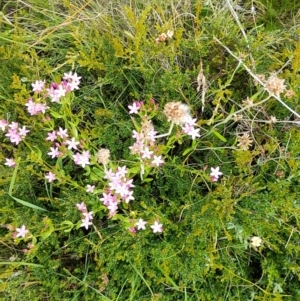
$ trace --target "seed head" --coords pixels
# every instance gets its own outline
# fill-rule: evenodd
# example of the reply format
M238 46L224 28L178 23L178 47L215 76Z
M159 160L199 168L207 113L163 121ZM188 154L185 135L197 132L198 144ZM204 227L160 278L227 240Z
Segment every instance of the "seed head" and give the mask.
M98 150L97 156L97 160L99 164L101 164L106 165L109 161L110 156L110 152L109 149L102 148Z
M250 137L248 133L244 133L243 135L238 137L238 142L237 146L242 150L248 150L251 146L253 141Z
M169 121L173 122L175 124L182 124L191 120L190 111L189 107L187 105L180 102L170 102L166 104L163 111Z
M272 94L279 97L280 95L280 93L282 93L286 90L286 86L284 83L284 79L279 79L275 73L272 73L266 82L266 89Z

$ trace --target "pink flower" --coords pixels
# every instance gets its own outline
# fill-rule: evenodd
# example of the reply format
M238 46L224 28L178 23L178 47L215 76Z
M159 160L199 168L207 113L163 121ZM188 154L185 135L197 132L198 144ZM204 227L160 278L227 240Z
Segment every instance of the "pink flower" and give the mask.
M60 127L59 126L59 131L57 131L57 135L61 137L63 139L68 137L67 130L68 129L63 129Z
M135 234L136 233L136 229L133 227L129 227L131 228L128 228L131 233Z
M156 166L158 167L164 163L163 159L162 161L162 156L158 156L154 155L153 159L151 163L151 164Z
M77 149L77 145L79 145L79 142L75 141L75 140L74 136L71 140L66 140L66 144L68 145L68 149L70 150L73 149Z
M139 108L140 110L141 104L139 102L135 101L134 103L133 101L133 104L128 106L129 110L130 108L129 114L138 114Z
M134 225L136 225L138 230L145 230L146 228L146 226L144 226L148 223L147 222L140 218L136 224Z
M20 125L16 122L12 122L9 124L9 128L12 129L13 129L17 130L19 126Z
M23 138L26 136L29 131L29 130L26 129L26 126L22 126L24 127L18 129L19 135Z
M35 82L31 84L32 88L33 93L34 92L37 92L38 93L43 91L45 87L45 81L36 80Z
M47 174L46 172L45 178L48 179L49 184L50 183L56 179L56 175L54 173L50 172L48 172Z
M56 141L54 140L57 139L57 132L56 131L52 131L52 132L47 134L47 136L46 140L52 141Z
M52 159L56 157L59 157L61 154L58 149L58 147L54 148L55 147L50 147L50 152L46 153L50 156L51 156Z
M83 216L86 218L84 219L93 220L93 215L92 217L93 213L92 211L90 212L85 212L84 211Z
M85 227L85 229L88 229L91 224L92 226L92 223L89 219L85 218L86 219L82 219L82 222L81 227Z
M27 106L27 109L30 115L36 115L42 113L40 112L45 113L45 112L49 107L44 103L37 103L33 102L31 98L30 98L26 104L24 105Z
M134 200L135 198L131 195L133 195L133 191L128 191L128 192L123 198L126 203L128 203L131 201L129 200Z
M3 164L9 167L15 167L16 165L16 161L15 163L14 159L10 159L6 158L5 160L7 161Z
M83 151L83 153L82 154L78 153L75 154L73 158L74 158L75 165L76 164L82 166L83 169L85 166L90 164L89 158L90 160L90 155L89 151Z
M16 236L16 237L20 237L24 238L25 236L25 235L30 231L26 229L25 225L22 225L21 228L16 228L17 233L18 232Z
M8 122L7 121L3 119L4 120L0 120L0 127L2 131L5 131L6 127L8 124Z
M11 142L16 144L17 145L22 141L22 137L20 135L17 131L16 129L12 128L10 129L9 129L7 133L4 135L7 137L9 137Z
M153 151L150 151L148 147L145 147L145 149L141 151L142 157L144 159L146 158L151 159L151 157L153 153Z
M95 185L90 185L88 184L86 189L86 193L87 192L93 193L95 188Z
M159 223L158 223L156 220L154 224L150 226L152 229L154 234L155 233L159 233L163 232L163 225Z
M80 203L77 203L76 205L79 211L84 212L86 212L87 209L85 204L84 203L84 202Z
M211 171L210 175L211 177L211 181L214 182L218 181L219 177L219 176L223 175L223 173L219 171L219 166L215 168L211 167Z
M200 137L199 131L201 130L198 127L197 129L191 124L187 123L186 122L182 128L183 132L183 133L187 134L191 137L193 141L196 137Z
M64 73L63 79L67 82L67 86L69 87L70 91L76 90L80 88L79 87L81 77L78 76L76 72L73 75L71 71L68 73Z
M128 172L127 167L125 166L121 167L119 167L117 168L116 177L117 175L120 179L121 178L125 177Z
M111 203L116 202L116 196L111 194L112 193L105 194L107 193L103 193L103 197L101 198L100 199L101 203L102 201L104 205L107 206Z

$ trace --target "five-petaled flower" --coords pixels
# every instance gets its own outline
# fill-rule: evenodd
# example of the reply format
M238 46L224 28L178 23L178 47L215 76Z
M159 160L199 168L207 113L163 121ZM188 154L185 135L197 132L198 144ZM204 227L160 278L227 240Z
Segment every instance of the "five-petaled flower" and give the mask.
M56 175L54 173L50 172L46 173L45 177L48 181L49 183L53 182L56 178Z
M150 226L154 234L155 233L159 233L163 232L163 225L161 224L157 221L155 221L153 225Z
M140 218L136 224L134 225L136 225L138 230L145 230L146 228L146 226L147 222Z
M218 181L219 177L224 174L221 172L220 172L219 168L220 170L219 166L215 168L211 167L211 171L210 175L211 177L211 181L214 182Z
M20 237L24 238L25 236L25 235L30 231L26 229L25 225L22 225L21 228L16 228L17 233L16 236L16 237Z
M5 160L7 161L3 164L9 167L15 167L16 165L16 161L15 163L14 159L6 158Z
M95 185L90 185L88 184L86 188L86 192L88 192L93 193L95 188Z
M85 227L86 231L91 224L92 226L92 222L87 218L83 219L82 218L82 222L81 227Z
M87 209L85 203L83 202L81 203L77 203L76 206L78 210L82 212L86 212Z

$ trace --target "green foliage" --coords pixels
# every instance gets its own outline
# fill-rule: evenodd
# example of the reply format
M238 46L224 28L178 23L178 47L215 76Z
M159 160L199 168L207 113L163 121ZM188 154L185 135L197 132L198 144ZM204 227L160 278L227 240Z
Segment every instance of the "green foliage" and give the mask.
M298 24L299 6L297 1L244 1L243 10L237 11L238 23L228 8L221 6L219 1L203 1L199 0L180 2L155 0L147 1L49 1L32 0L20 2L12 1L1 2L0 31L0 119L25 125L31 132L17 145L11 143L5 131L1 131L0 207L0 296L2 300L130 300L299 300L299 209L300 142L299 117L290 110L299 111L299 76L300 48ZM175 124L168 135L158 138L153 148L165 161L157 168L128 149L134 144L133 130L139 132L149 118L158 134L167 133L170 125L163 111L165 104L174 101L187 103L201 130L201 137L192 140ZM63 73L74 70L82 78L80 89L67 94L59 103L48 103L50 109L44 114L30 116L25 106L30 97L37 102L44 102L43 95L31 91L31 84L37 80L60 83ZM128 166L128 177L134 181L134 201L120 203L117 214L109 217L108 210L99 199L109 188L107 179L103 179L106 167L115 170L119 166ZM81 150L90 150L91 164L84 167L74 164L74 154L59 139L61 156L53 159L47 154L54 143L44 138L59 127L67 129L70 136L80 142ZM260 75L265 85L273 72L284 81L285 89L274 96L257 82L255 75ZM87 229L81 226L82 213L75 206L83 201L94 215L93 224ZM109 148L111 156L107 167L96 160L99 148ZM142 113L129 115L127 107L137 100L143 101ZM140 217L147 221L146 230L134 232L132 228ZM224 176L216 181L210 176L211 168L219 167ZM23 225L30 231L24 238L11 236ZM163 224L163 232L154 234L150 227L156 220ZM17 167L9 167L4 164L6 158L15 158ZM57 179L50 183L44 178L47 172L54 172ZM87 184L95 186L95 193L86 193ZM257 246L252 242L253 237L262 238L262 244ZM249 12L252 4L256 7L256 15Z

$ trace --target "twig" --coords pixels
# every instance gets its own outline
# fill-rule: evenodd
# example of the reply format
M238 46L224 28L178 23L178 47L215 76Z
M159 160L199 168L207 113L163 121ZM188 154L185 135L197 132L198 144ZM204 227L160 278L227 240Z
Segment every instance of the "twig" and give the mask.
M300 115L286 104L285 102L281 100L281 98L273 93L270 92L266 86L266 85L258 76L254 74L246 64L238 57L226 46L221 42L218 38L214 37L214 40L218 42L224 49L240 63L252 77L253 78L267 91L268 91L271 96L273 97L282 105L292 113L299 118L300 118Z

